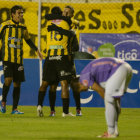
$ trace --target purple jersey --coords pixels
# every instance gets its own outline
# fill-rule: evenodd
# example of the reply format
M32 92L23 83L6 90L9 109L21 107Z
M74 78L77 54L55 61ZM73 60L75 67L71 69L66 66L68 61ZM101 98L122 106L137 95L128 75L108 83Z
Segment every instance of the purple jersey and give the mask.
M124 61L116 58L102 58L94 60L87 65L82 71L80 75L80 82L84 85L89 87L93 85L94 81L95 82L99 84L103 82L106 82L108 78L110 78L113 73L119 68L121 64L125 63Z

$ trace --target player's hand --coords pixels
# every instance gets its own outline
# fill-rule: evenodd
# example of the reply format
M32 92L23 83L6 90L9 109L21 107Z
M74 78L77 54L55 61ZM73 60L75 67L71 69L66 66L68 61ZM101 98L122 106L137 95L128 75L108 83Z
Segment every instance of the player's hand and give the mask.
M56 25L52 23L52 24L47 27L48 31L51 31L56 30L57 26L58 25Z

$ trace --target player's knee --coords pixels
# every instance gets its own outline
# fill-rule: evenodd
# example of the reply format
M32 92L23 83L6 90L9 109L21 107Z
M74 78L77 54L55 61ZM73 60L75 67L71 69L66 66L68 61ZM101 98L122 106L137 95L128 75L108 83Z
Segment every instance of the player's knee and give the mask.
M5 81L4 82L6 86L10 86L12 81L12 78L5 78Z
M49 92L56 92L57 86L58 85L54 85L50 86Z
M71 81L70 85L73 91L74 92L78 92L79 90L78 91L79 85L79 78L75 78Z
M115 104L114 98L113 97L109 95L105 95L105 102L113 104Z
M42 85L40 87L40 91L46 91L46 90L48 86L47 82L42 82Z

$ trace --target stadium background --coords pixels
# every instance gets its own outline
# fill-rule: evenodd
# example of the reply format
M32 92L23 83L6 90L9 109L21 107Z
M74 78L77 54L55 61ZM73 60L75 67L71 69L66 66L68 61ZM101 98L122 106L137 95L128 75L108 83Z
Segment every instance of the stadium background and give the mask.
M86 39L86 34L93 34L96 39L96 34L98 35L107 34L105 35L112 34L118 34L118 36L122 34L131 33L134 35L139 33L140 25L140 4L139 0L68 0L44 0L40 1L36 0L0 0L0 23L6 20L10 19L10 8L13 6L18 4L23 6L24 10L24 22L27 26L32 40L38 47L43 54L46 44L46 25L45 14L50 13L51 8L55 6L60 6L63 10L66 5L71 5L75 9L75 13L74 18L80 22L80 26L77 35L79 39L79 44L83 41L80 35ZM24 58L25 58L24 62L25 68L26 82L22 84L21 98L20 103L22 105L36 105L37 101L38 90L39 88L42 70L42 62L39 61L35 52L28 47L24 41ZM131 59L127 60L133 67L134 75L132 81L128 90L128 94L125 95L122 102L122 107L140 107L140 103L139 102L140 98L139 89L140 84L139 83L140 76L139 75L140 67L139 60L135 60L131 61ZM93 106L99 107L104 106L102 99L98 95L98 94L92 91L93 92L89 91L81 94L82 106L91 107L95 107ZM82 69L90 60L77 60L76 63L77 71L78 75ZM0 63L0 98L1 96L3 80L2 63ZM60 91L60 87L58 87L58 98L56 104L57 106L61 106ZM96 54L92 46L87 49L83 49L90 53L96 55ZM12 86L8 98L8 104L12 104L11 96L12 92ZM74 101L71 95L71 101L70 105L74 107ZM46 96L45 105L48 105L48 93ZM137 50L137 56L139 53ZM106 36L103 37L106 38Z

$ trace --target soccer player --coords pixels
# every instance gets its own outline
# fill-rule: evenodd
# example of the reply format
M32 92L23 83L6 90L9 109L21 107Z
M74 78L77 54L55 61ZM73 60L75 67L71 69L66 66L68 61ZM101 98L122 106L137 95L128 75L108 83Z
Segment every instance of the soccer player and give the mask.
M120 100L121 98L124 94L132 77L132 69L130 65L122 60L115 58L101 58L90 62L82 71L80 75L80 82L75 82L77 88L74 89L80 91L85 91L89 88L99 93L102 98L104 98L105 106L105 115L108 128L107 132L106 132L102 135L97 137L108 138L114 138L118 136L119 135L118 128L117 123L118 125L118 120L121 109L120 104Z
M68 87L69 85L68 81L70 80L72 76L71 71L71 61L69 61L70 45L70 37L69 37L65 35L65 30L63 33L63 30L55 31L48 30L47 35L47 43L46 50L47 50L45 62L43 68L43 78L42 83L39 90L38 99L37 113L39 117L43 116L43 110L42 110L44 98L48 85L54 85L60 81L61 87L62 87L62 91L61 95L63 104L63 111L62 115L63 117L68 116L74 116L73 114L69 112L69 91ZM63 29L70 30L71 21L70 18L65 18L67 17L62 16L62 12L60 8L56 6L57 7L53 7L51 11L51 14L46 15L47 23L47 28L51 26L53 23L54 27L57 25L61 28L62 27ZM70 34L69 34L70 36L72 35Z
M62 14L63 16L70 17L72 21L71 30L73 30L75 33L75 35L79 26L79 21L76 20L72 18L74 15L74 11L73 7L72 7L68 5L67 7L66 5ZM57 84L58 86L57 82L56 85L52 85L50 86L49 95L50 108L51 110L50 116L55 116L55 106L56 94ZM77 78L76 77L76 72L74 63L73 54L75 52L79 50L79 46L76 36L74 36L76 37L71 39L73 39L71 44L72 50L71 54L69 54L69 57L71 61L72 66L71 70L72 68L72 73L73 77L72 75L73 78L71 79ZM73 95L75 100L76 106L76 116L82 116L81 110L80 95L79 93L73 91ZM71 81L71 88L73 89L72 79Z
M2 56L3 65L4 75L4 82L2 92L1 112L4 113L6 112L6 105L7 97L10 86L13 80L13 105L11 114L25 114L17 109L20 96L20 90L21 82L25 81L24 75L23 58L23 38L29 46L33 49L37 51L37 53L41 60L43 58L41 53L40 53L38 49L33 43L30 39L29 36L28 32L27 27L23 24L21 22L23 19L23 9L20 5L16 5L11 8L11 15L12 19L2 23L0 26L0 38L2 41L2 46L1 50Z

